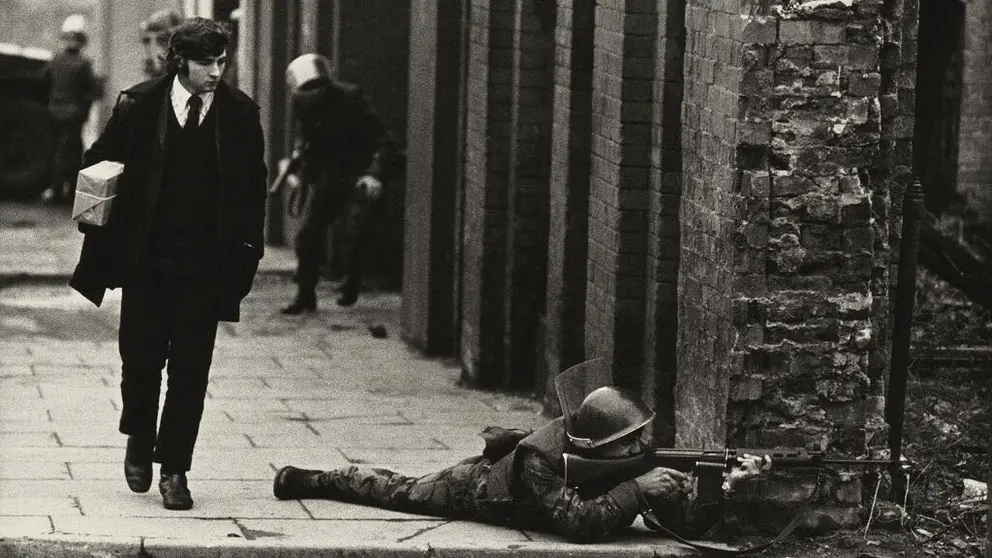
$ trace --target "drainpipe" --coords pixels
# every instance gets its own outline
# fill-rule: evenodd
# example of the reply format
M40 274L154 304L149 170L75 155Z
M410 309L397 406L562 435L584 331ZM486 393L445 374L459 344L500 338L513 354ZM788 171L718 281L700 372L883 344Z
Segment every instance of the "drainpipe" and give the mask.
M905 411L906 386L910 363L910 342L916 292L917 262L921 221L925 213L923 188L917 177L904 194L903 221L895 301L889 393L886 399L886 419L889 425L889 443L891 464L892 496L893 500L900 502L905 498L906 478L901 466L902 436Z

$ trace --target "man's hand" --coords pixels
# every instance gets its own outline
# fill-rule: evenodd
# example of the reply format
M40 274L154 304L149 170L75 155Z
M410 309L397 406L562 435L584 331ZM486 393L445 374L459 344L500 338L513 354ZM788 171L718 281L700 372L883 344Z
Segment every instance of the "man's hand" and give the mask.
M736 484L742 481L753 478L770 469L772 464L771 458L767 455L763 456L757 456L746 454L738 459L739 465L731 470L726 476L722 487L725 493L733 492Z
M685 473L672 469L661 467L657 467L634 479L638 487L647 499L652 500L657 499L665 501L678 501L690 494L692 490L692 484L691 477Z
M374 201L378 200L382 193L383 186L381 180L371 175L364 175L358 179L355 185L356 188L364 191L366 198L371 201Z

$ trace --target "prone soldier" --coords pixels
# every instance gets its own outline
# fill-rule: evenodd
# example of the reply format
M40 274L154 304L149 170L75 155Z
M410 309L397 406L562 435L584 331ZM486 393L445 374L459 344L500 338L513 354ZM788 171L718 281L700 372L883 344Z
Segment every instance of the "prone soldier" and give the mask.
M656 522L677 536L698 536L719 518L721 496L731 493L740 481L753 478L772 466L769 457L746 456L721 479L716 479L716 488L695 485L693 476L671 468L656 467L637 477L585 485L571 483L563 457L567 452L598 459L612 459L640 454L648 448L647 428L655 416L636 395L618 387L602 386L586 395L574 413L563 403L564 415L531 432L489 427L482 434L487 444L482 456L472 457L441 471L417 478L385 470L350 466L327 471L282 467L274 479L274 495L279 499L329 499L354 502L407 512L492 523L524 529L538 529L556 533L576 542L599 541L619 529L630 525L639 514L651 514L651 524ZM698 492L718 495L708 502L694 496Z

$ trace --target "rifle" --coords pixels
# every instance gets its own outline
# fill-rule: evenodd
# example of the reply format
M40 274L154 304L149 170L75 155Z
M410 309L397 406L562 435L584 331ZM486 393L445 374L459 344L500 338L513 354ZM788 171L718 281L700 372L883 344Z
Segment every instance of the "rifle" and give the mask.
M655 448L634 456L623 458L588 458L568 453L562 455L562 464L566 485L573 487L591 486L603 488L636 478L656 467L664 467L703 476L719 477L739 464L738 458L747 455L770 457L774 468L819 468L827 465L847 467L862 466L889 466L895 462L890 459L857 459L832 457L821 451L797 448L775 449L693 449ZM818 492L818 487L812 493L801 511L772 540L744 549L722 548L687 540L659 522L653 511L643 512L642 516L646 526L698 551L705 556L726 558L751 555L761 552L775 545L786 537L795 529L809 504ZM721 482L711 483L710 489L720 490ZM708 494L708 499L713 499L713 494Z
M645 473L656 467L664 467L686 472L709 473L729 471L738 464L738 458L746 455L769 456L774 468L797 467L818 468L825 465L844 466L871 466L892 465L892 459L860 459L831 457L820 451L797 448L775 449L693 449L655 448L631 457L606 459L588 458L568 453L562 454L562 465L567 485L577 486L598 481L607 477L615 479L632 479Z

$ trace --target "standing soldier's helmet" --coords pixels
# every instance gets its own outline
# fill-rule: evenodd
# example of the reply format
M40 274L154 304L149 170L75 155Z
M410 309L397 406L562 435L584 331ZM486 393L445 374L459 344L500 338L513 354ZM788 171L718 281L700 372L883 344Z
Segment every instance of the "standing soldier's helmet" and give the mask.
M307 114L319 107L324 97L325 88L321 86L334 80L334 67L330 60L320 54L308 53L295 58L288 66L286 72L286 78L287 88L298 116L306 117Z
M72 14L65 19L61 27L61 38L68 43L73 44L77 48L84 46L88 42L88 37L85 28L85 19L83 15L77 14Z
M288 66L286 72L286 82L290 93L294 95L301 90L309 89L317 85L331 81L334 75L333 64L324 56L318 54L308 53L295 58Z
M569 439L574 446L585 449L596 448L617 440L643 428L651 422L656 415L636 395L624 389L611 386L605 386L596 389L587 395L571 419L567 433Z

